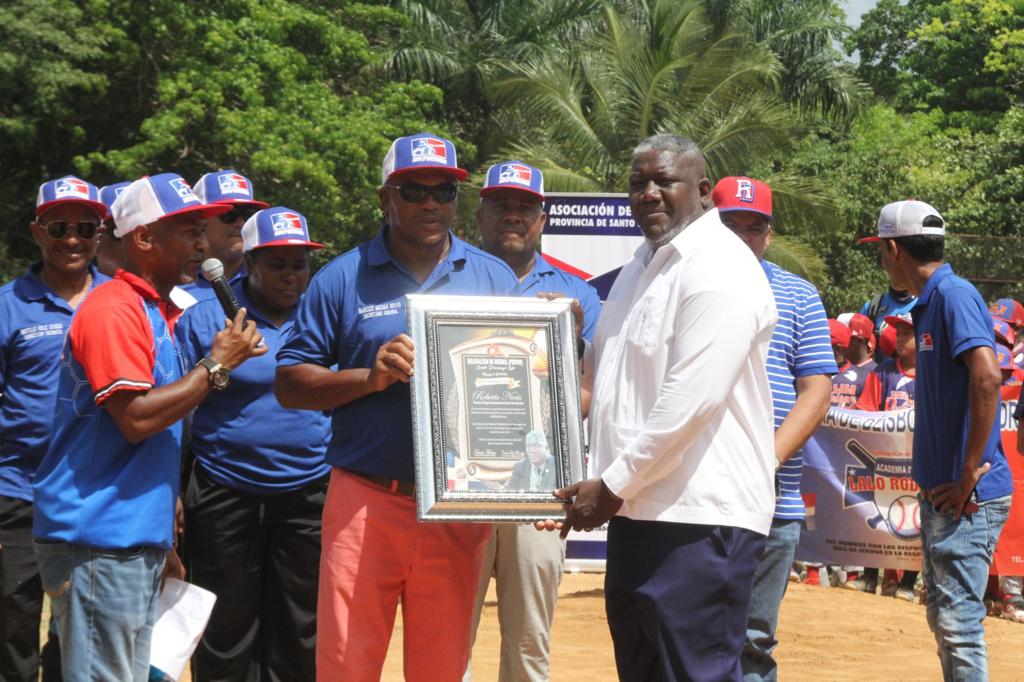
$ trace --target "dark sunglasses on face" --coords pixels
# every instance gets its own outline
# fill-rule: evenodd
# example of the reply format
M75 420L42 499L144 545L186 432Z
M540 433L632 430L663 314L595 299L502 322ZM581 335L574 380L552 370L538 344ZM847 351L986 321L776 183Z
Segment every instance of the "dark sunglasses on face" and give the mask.
M221 222L225 224L231 224L240 219L244 221L247 220L259 210L258 208L249 206L240 206L234 208L231 210L218 216Z
M425 201L429 194L437 203L445 204L452 201L457 197L458 187L456 183L448 183L432 186L428 186L415 183L408 183L403 185L389 184L387 186L397 189L402 199L410 203L419 203Z
M73 229L79 238L86 240L92 239L97 233L99 223L92 221L71 222L63 221L51 221L47 223L40 223L45 230L50 238L57 240L63 239L68 233L70 229Z

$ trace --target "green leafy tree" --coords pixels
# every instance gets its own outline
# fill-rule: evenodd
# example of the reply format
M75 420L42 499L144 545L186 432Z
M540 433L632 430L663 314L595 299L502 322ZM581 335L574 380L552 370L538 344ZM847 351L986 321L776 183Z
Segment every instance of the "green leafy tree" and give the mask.
M717 34L700 1L650 1L624 11L607 2L603 7L603 26L599 35L576 53L546 55L518 63L511 76L494 84L502 105L517 108L532 125L503 149L504 155L529 160L544 171L548 188L565 191L621 191L627 184L632 150L640 140L654 133L678 133L692 138L704 151L712 178L749 172L761 161L772 158L802 129L802 119L777 96L778 62L770 51L735 33ZM787 187L790 176L769 173L765 178L777 192L781 211L827 214L828 201L810 182L801 181L798 187ZM788 265L798 272L820 280L823 270L810 252L794 246L788 249ZM785 238L778 240L779 253L785 245Z
M37 188L46 179L66 174L70 169L70 160L76 151L88 148L90 119L109 86L106 74L94 67L105 62L104 48L109 38L108 31L90 25L78 4L69 0L11 0L0 5L0 166L4 181L0 186L0 208L5 216L5 239L0 251L0 273L6 278L19 273L35 250L27 226L31 219Z
M996 126L1000 117L1024 92L1024 4L1018 0L911 0L904 5L895 0L881 0L878 6L864 16L861 26L851 37L848 48L858 50L861 58L860 73L881 95L890 97L899 110L909 111L940 108L949 114L950 124L990 130Z
M509 75L514 65L522 61L575 50L594 35L600 0L394 0L390 5L408 17L409 25L386 58L386 72L401 79L417 79L439 86L445 93L447 119L476 145L479 156L471 161L479 162L489 157L507 137L510 127L517 126L519 115L514 109L497 106L491 92L491 84Z

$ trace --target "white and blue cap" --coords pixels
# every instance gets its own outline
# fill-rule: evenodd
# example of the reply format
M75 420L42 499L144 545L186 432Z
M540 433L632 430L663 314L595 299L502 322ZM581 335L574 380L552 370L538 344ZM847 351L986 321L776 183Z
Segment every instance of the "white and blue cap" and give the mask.
M255 200L252 182L245 176L232 169L224 169L205 174L198 180L193 190L201 202L208 203L242 204L268 208L269 204L265 202Z
M311 241L306 218L301 214L287 207L278 206L261 210L250 217L244 224L241 231L243 242L243 252L247 253L258 248L277 246L305 246L312 249L323 249L323 244Z
M100 187L99 194L101 200L107 208L106 212L104 216L104 221L113 218L110 209L114 202L120 195L131 183L128 181L124 181Z
M905 200L891 203L883 207L880 212L877 224L877 236L861 238L858 243L878 242L884 239L896 239L906 237L926 235L945 236L945 222L937 210L925 202L914 200Z
M509 160L493 165L488 169L483 187L480 191L480 196L483 197L492 192L499 189L512 189L524 191L534 195L544 200L544 193L543 174L539 169L523 162L515 160Z
M121 238L143 225L148 225L166 218L193 215L198 218L212 217L231 210L231 204L212 204L201 202L187 182L176 173L164 173L152 176L146 176L129 184L116 199L110 209L115 225L115 236Z
M68 175L57 179L45 182L39 187L36 203L35 216L38 217L51 208L64 203L77 203L88 207L95 211L100 218L106 214L107 208L100 199L99 190L90 183L72 175Z
M458 167L455 148L452 142L428 132L399 138L394 140L384 159L382 167L381 184L385 184L394 176L421 169L440 169L448 172L458 181L464 181L468 176L468 171Z

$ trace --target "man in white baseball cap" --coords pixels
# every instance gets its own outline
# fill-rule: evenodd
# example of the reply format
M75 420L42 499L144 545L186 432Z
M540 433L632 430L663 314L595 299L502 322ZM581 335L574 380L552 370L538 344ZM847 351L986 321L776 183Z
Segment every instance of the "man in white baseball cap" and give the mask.
M199 220L230 208L203 204L177 174L166 173L133 181L112 204L115 232L125 246L125 263L112 280L97 287L78 308L69 329L62 356L52 440L36 474L33 489L36 510L33 528L34 546L43 588L51 598L61 644L62 670L78 679L148 680L151 630L156 616L156 600L165 565L180 576L184 575L174 550L173 524L180 477L181 421L212 391L222 386L225 375L248 358L267 352L253 323L246 323L244 310L214 338L210 352L193 368L183 368L171 334L181 310L169 298L173 288L194 278L206 243Z
M915 425L911 473L919 488L922 548L922 574L926 591L926 616L937 642L943 675L946 680L987 679L987 655L982 622L987 612L983 600L994 548L1008 515L1013 483L1001 441L998 419L1002 376L997 363L992 320L984 300L970 283L954 274L949 264L943 263L945 222L937 210L924 202L909 200L889 204L880 211L876 236L860 240L879 244L880 262L894 288L907 290L919 298L911 312L916 343Z

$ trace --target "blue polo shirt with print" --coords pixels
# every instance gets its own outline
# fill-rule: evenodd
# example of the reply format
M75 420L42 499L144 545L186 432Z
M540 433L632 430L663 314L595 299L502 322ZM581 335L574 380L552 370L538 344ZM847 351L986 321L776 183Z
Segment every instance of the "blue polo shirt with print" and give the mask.
M519 296L519 282L505 262L450 235L451 244L449 252L422 284L400 263L391 256L386 244L386 227L375 238L334 259L315 275L298 309L293 326L276 355L279 367L307 363L341 369L372 368L379 347L399 334L408 333L405 294ZM413 441L409 384L397 381L383 391L376 392L332 410L332 436L325 457L332 466L402 481L414 481Z
M32 501L32 485L36 470L46 452L53 427L62 344L74 312L65 300L53 293L40 279L41 263L36 263L25 274L0 287L0 496ZM92 288L110 279L91 266Z
M582 307L584 320L582 334L587 341L591 342L601 307L600 299L595 288L582 279L551 265L541 254L536 254L534 266L520 284L519 293L524 296L534 296L543 292L556 292L577 300Z
M203 275L201 271L196 274L196 279L191 283L180 287L180 289L188 293L198 302L214 299L216 299L216 293L212 285ZM233 286L241 281L247 274L243 265L227 282Z
M928 279L912 312L917 343L915 415L912 468L913 478L924 489L959 480L966 456L969 415L969 372L960 358L965 351L980 347L994 348L993 323L987 306L977 291L970 283L954 274L949 264L943 264ZM989 436L979 465L989 463L992 469L978 481L976 490L978 502L1012 494L1012 478L1002 446L998 418L989 427Z
M259 330L268 349L265 355L250 358L230 373L230 382L226 390L211 392L196 409L192 419L191 447L198 463L211 480L221 486L251 494L270 494L297 490L327 475L330 469L324 458L330 432L330 417L323 411L284 409L273 394L276 365L275 353L294 324L295 312L279 327L265 316L246 294L247 277L241 277L232 287L236 298ZM197 302L185 312L176 324L175 333L186 368L194 367L209 351L215 336L225 325L225 315L216 297Z

